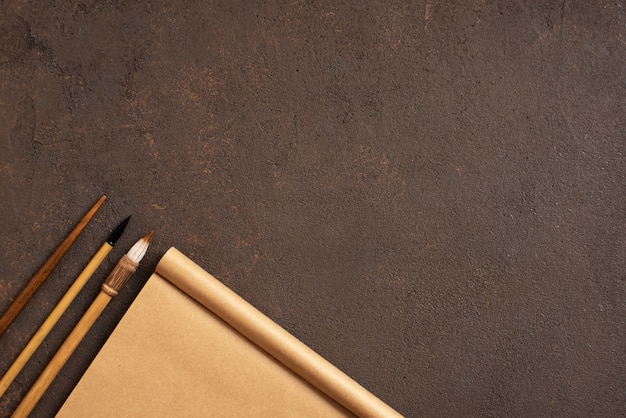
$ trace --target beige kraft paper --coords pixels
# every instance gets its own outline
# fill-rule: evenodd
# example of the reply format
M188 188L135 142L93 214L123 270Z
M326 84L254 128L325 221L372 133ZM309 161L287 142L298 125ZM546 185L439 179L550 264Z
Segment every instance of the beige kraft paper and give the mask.
M144 416L217 417L347 417L356 415L366 417L399 417L398 413L248 303L177 250L172 247L160 261L155 271L58 413L58 417L139 417Z

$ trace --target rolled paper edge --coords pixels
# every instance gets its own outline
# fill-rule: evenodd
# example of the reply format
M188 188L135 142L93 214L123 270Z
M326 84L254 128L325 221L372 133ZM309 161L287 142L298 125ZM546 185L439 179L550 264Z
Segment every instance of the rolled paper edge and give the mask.
M240 333L315 387L358 416L363 417L402 417L399 413L273 321L179 251L172 246L158 262L155 272L161 276L226 322Z

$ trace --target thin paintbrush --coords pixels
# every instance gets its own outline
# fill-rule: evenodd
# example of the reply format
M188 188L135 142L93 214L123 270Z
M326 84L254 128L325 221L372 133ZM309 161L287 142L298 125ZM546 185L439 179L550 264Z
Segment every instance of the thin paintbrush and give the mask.
M17 408L12 417L24 417L28 416L76 348L83 339L93 324L110 301L112 297L116 296L121 289L136 270L140 261L147 251L153 232L138 241L120 260L108 276L99 294L70 334Z
M130 216L117 226L80 274L44 322L33 336L17 358L5 374L0 381L0 397L2 396L51 330L56 324L66 310L93 274L110 252L117 241L123 233L130 218Z
M74 229L63 241L54 252L35 274L5 312L0 319L0 337L4 333L34 294L48 277L84 229L107 198L104 194L94 205L81 220Z

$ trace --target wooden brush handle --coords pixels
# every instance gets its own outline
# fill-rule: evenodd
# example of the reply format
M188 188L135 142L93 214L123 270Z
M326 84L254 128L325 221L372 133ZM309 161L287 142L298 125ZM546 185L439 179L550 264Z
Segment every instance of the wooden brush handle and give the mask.
M27 417L36 405L69 358L74 351L83 339L93 324L107 305L112 297L102 290L57 352L15 411L12 417Z
M113 248L109 243L104 243L80 274L59 302L27 344L11 366L0 380L0 398L5 392L46 337L93 274Z
M63 241L54 252L35 274L9 307L5 313L0 318L0 337L6 331L16 317L58 264L106 199L106 196L103 195L81 220L74 229Z

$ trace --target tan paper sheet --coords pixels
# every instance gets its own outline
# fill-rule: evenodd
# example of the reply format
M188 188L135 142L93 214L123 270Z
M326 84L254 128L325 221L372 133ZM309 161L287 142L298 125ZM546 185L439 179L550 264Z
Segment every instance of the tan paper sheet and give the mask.
M356 415L366 417L398 417L398 413L264 315L173 247L165 255L148 281L59 412L58 417L163 416L193 417L343 417Z

